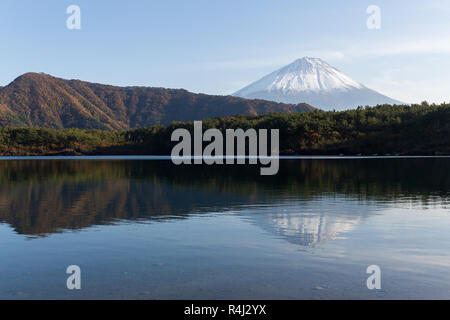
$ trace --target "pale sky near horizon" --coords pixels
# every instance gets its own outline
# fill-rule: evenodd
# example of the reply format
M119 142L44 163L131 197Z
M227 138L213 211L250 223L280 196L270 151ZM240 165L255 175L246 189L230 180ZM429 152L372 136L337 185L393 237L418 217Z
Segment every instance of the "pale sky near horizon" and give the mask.
M450 0L369 0L312 1L288 0L226 0L147 1L65 0L2 0L0 4L0 36L2 40L0 86L6 85L19 75L28 72L43 72L60 77L117 85L135 85L178 88L211 94L230 94L271 72L303 56L322 58L357 81L388 96L408 103L426 100L438 103L450 100ZM81 8L81 30L70 30L66 28L67 7L74 4ZM365 24L369 16L365 11L370 4L381 8L381 30L369 30Z

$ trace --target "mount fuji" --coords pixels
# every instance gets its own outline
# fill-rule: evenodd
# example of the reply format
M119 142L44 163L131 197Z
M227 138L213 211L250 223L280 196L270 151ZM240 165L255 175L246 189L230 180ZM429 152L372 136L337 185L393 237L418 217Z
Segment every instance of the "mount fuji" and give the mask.
M323 110L343 110L355 108L359 106L372 106L380 104L404 104L368 88L352 79L323 60L316 58L304 57L268 75L240 90L232 95L249 99L261 99L278 102L293 104L303 103L305 102Z

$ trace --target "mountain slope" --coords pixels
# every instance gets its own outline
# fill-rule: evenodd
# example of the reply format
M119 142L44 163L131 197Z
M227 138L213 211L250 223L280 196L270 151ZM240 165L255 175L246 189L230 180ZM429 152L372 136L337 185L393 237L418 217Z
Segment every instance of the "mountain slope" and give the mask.
M366 87L347 76L321 59L305 57L297 60L290 64L266 76L233 94L235 96L252 99L262 99L285 103L296 103L305 102L322 109L329 110L335 109L340 110L354 108L360 105L366 106L367 105L373 106L379 104L400 104L402 103L383 95Z
M221 117L239 114L256 115L271 112L298 112L311 111L316 109L306 104L290 105L260 100L250 100L229 96L216 96L191 93L185 90L143 87L119 87L85 82L78 80L65 80L44 74L28 73L19 77L6 87L0 88L0 126L35 126L51 128L87 128L110 129L125 129L164 124L168 124L173 121L189 121L215 117Z

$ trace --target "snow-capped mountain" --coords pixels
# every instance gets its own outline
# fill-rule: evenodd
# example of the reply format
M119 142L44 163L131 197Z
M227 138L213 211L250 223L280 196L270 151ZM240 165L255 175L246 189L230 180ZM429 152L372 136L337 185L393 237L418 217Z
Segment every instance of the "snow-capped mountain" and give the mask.
M262 99L279 102L295 104L305 102L319 108L326 110L342 110L354 108L358 106L374 105L387 103L390 104L400 104L402 103L368 88L357 82L322 60L317 58L304 57L266 76L233 94L235 96L251 99Z

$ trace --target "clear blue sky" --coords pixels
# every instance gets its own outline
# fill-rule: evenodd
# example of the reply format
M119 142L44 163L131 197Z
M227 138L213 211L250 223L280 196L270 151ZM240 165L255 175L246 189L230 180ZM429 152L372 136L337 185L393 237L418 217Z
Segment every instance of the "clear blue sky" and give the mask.
M130 0L126 1L86 0L2 0L0 4L0 36L2 43L0 54L1 68L0 85L6 85L19 75L29 71L49 73L56 76L117 85L140 85L179 88L212 94L230 94L266 74L303 56L310 56L322 58L356 80L391 97L407 102L418 102L424 100L435 102L450 101L450 0L370 0L317 0L313 1L289 0L268 1L262 0L200 0L172 1ZM66 25L66 9L71 3L81 7L81 30L67 30ZM368 5L379 5L381 12L381 30L369 30L366 25Z

